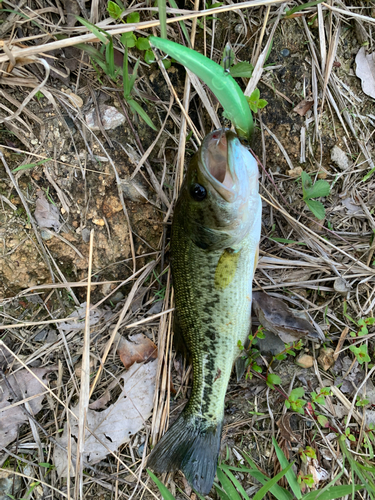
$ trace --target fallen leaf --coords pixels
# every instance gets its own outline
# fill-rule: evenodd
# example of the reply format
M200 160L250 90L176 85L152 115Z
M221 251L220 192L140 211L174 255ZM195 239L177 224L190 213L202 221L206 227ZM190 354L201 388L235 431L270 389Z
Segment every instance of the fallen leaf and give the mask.
M148 337L141 333L129 336L129 340L123 337L120 338L117 349L117 352L122 362L127 369L131 367L135 363L139 363L152 360L157 358L157 347Z
M152 413L157 364L156 361L144 364L133 364L131 368L117 377L123 381L123 389L116 402L101 412L88 409L87 416L83 460L88 463L94 464L105 458L111 452L115 452L146 424L145 423ZM77 451L78 425L77 420L70 418L70 437L68 435L66 422L61 436L56 441L66 449L70 438L71 453L75 456ZM59 476L66 477L68 472L68 459L66 451L57 446L54 450L54 457L53 461ZM74 476L75 461L72 457L70 465L70 473ZM72 412L78 416L79 412L79 405L72 408Z
M362 87L363 92L369 96L375 99L375 52L366 55L366 51L364 47L361 48L357 54L355 61L356 63L356 76L361 79Z
M285 343L293 342L305 337L317 342L319 341L319 336L311 324L305 319L298 317L296 313L288 308L284 302L263 292L253 292L253 310L262 326L276 335Z
M311 109L314 103L314 98L311 96L309 96L303 100L292 110L301 116L305 116L307 112Z
M35 368L31 369L31 373L25 369L18 371L14 374L8 376L7 380L17 396L17 401L8 388L4 380L0 383L0 446L5 447L17 438L19 426L28 421L28 417L23 411L24 405L11 406L24 399L29 398L28 403L33 415L36 415L42 408L42 403L45 396L45 389L38 379L46 383L45 376L56 369L55 367L46 367L44 368Z
M36 202L36 207L34 215L37 222L40 228L51 228L57 233L58 233L62 225L59 219L59 212L58 208L54 205L48 202L44 195L43 191L38 190L37 194L38 198Z
M318 362L323 369L325 371L326 371L334 365L335 361L334 354L334 350L331 348L322 348L319 355L318 360Z

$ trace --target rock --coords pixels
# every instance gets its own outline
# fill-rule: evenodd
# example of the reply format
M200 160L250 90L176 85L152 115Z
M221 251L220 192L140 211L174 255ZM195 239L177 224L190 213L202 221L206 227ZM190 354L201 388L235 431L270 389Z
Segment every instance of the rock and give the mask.
M15 476L11 470L6 469L2 469L0 472L0 500L9 500L9 498L18 498L17 494L20 490L22 486L22 480L20 476ZM10 495L14 495L13 497Z
M340 169L345 170L350 166L350 163L348 158L345 152L335 145L332 149L331 152L331 160L335 162Z
M301 354L296 360L296 364L301 367L304 368L311 368L314 364L314 359L312 356L305 354Z
M323 369L325 371L326 371L334 365L335 361L333 356L335 351L331 348L322 348L319 355L318 360L318 362Z
M334 283L334 287L335 291L341 294L346 297L348 294L350 290L350 286L348 282L343 278L341 277L339 277L335 279Z
M287 174L292 177L296 178L300 176L301 176L303 170L302 167L297 167L295 168L287 171Z
M96 225L100 226L104 226L105 224L104 220L103 219L99 219L95 218L96 219L92 219L92 222Z
M121 125L125 122L125 116L116 109L115 107L106 105L106 104L99 105L99 110L102 123L105 130L114 129ZM96 131L101 131L97 120L96 109L92 109L86 116L86 121L87 125L91 130Z

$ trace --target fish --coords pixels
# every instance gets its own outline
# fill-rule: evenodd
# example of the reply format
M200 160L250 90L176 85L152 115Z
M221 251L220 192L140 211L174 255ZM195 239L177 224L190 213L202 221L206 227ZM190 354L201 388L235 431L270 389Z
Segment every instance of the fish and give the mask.
M244 346L251 329L252 282L258 259L262 207L259 193L258 168L256 160L233 131L226 129L213 131L205 137L197 153L190 163L174 211L171 236L171 264L175 296L174 335L181 336L190 356L193 370L193 380L190 398L181 414L155 446L148 459L148 466L158 473L181 470L192 488L202 495L208 494L212 487L216 472L223 424L225 395L234 363L241 353L239 342Z

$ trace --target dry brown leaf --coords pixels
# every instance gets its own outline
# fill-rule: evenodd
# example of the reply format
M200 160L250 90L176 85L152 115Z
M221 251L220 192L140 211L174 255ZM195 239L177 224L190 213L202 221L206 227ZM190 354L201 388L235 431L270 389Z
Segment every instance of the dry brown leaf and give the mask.
M0 446L5 447L17 438L17 434L19 430L19 426L28 421L28 417L23 411L24 406L19 405L11 407L18 402L29 397L28 404L34 416L42 409L42 403L45 396L45 389L38 379L46 383L45 376L56 368L54 367L46 367L44 368L35 368L31 369L32 373L25 369L23 369L8 377L7 380L17 396L16 400L4 381L0 382Z
M357 54L355 61L356 63L356 76L361 79L362 89L364 93L371 97L375 99L375 52L366 55L366 51L364 47L362 47Z
M135 363L139 363L157 358L157 347L150 339L143 334L139 333L129 337L129 340L125 338L121 337L118 344L117 352L122 362L127 369Z
M157 363L154 361L149 363L139 365L135 364L128 370L122 373L118 378L123 380L123 389L116 402L101 412L90 409L87 412L86 432L83 458L86 463L94 464L105 458L111 452L116 452L120 446L129 441L133 435L141 429L152 413ZM61 438L57 438L58 443L67 448L69 437L72 455L76 455L76 442L78 435L78 421L71 418L70 437L68 435L66 422ZM54 462L59 476L67 476L68 472L67 452L56 445L54 452ZM70 471L74 475L75 461L71 460ZM79 405L71 409L77 416L79 412Z
M319 337L317 333L310 323L305 319L298 317L295 312L289 309L282 300L273 297L263 292L253 292L253 310L262 326L276 335L285 343L297 341L303 337L307 337L311 340L318 341Z
M305 116L307 112L311 109L314 103L314 100L312 96L309 96L301 101L293 110L295 112L301 116Z
M54 205L48 202L44 195L43 191L40 190L37 192L38 198L36 202L36 207L34 215L37 222L40 228L51 228L57 233L60 229L62 224L60 223L59 216L59 212L58 208Z

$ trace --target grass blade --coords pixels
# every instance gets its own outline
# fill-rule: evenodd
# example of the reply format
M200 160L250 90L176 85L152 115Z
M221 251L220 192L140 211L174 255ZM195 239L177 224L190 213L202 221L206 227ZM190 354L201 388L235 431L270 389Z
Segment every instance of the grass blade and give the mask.
M165 500L176 500L175 498L165 485L148 469L147 470L147 471L151 478L154 482L158 488L160 493L164 499Z
M268 481L257 493L253 498L253 500L262 500L271 489L280 479L290 471L293 464L293 462L292 462L285 468L273 478Z
M160 24L161 38L167 39L167 33L166 12L166 0L158 0L158 4L159 18Z
M149 126L154 130L157 131L157 129L147 114L139 104L133 99L128 99L128 103L134 112L136 112L146 123Z
M286 472L286 477L291 488L293 492L297 499L301 499L302 495L295 473L289 468L287 474ZM273 443L275 448L276 454L282 468L283 470L287 467L289 463L280 447L275 439L276 438L272 438Z
M233 484L223 471L222 469L218 468L217 471L217 476L222 486L222 487L228 495L231 500L241 500L241 498Z
M353 489L355 492L364 489L364 485L357 485L353 487L353 485L340 485L338 486L334 486L324 491L313 491L302 497L302 500L333 500L342 498L352 493Z
M246 493L245 489L243 487L236 477L235 477L227 465L221 464L219 468L218 469L217 473L219 473L220 468L228 477L245 500L250 500L250 499Z

